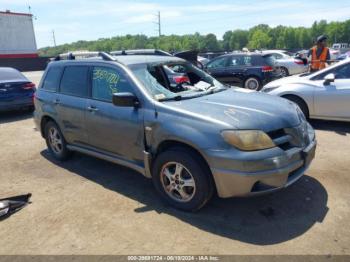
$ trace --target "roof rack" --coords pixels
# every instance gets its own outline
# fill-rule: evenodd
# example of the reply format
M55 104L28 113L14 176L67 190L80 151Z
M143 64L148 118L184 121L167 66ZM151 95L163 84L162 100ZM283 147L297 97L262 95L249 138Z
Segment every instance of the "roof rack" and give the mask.
M84 59L97 57L101 57L103 60L108 61L116 61L116 58L105 52L93 51L76 51L74 52L70 52L61 54L57 56L53 59L54 61L65 60L71 60Z
M172 56L171 54L165 51L157 49L138 49L134 50L123 50L113 51L109 53L114 56L129 55L149 55L168 56Z

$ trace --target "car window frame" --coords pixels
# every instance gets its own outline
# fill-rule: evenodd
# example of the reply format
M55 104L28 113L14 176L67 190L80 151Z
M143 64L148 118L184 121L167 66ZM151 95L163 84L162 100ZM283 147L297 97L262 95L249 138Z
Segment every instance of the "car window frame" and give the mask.
M90 95L90 81L89 77L91 69L91 67L90 65L82 64L71 64L63 66L59 83L59 88L57 93L61 94L59 95L64 95L73 97L82 98L88 99ZM87 95L85 96L78 96L78 95L62 93L61 91L61 87L62 81L64 75L65 69L69 67L87 67L87 77L86 81L87 87Z
M92 91L93 93L93 71L95 67L102 67L109 68L115 70L119 70L123 73L125 77L128 81L131 88L130 93L134 94L139 100L139 97L137 89L136 87L135 89L135 84L134 82L129 75L127 71L123 68L117 65L103 64L97 64L97 63L90 66L89 79L89 99L96 101L108 103L112 104L113 102L113 98L109 101L101 99L93 98Z
M328 69L323 72L320 72L316 75L310 78L311 81L315 81L324 80L324 77L329 74L334 72L335 71L339 68L343 67L344 66L350 66L350 63L344 63L346 64L339 65L335 67ZM350 77L348 78L335 78L335 80L348 79L350 79ZM321 76L323 77L320 77Z

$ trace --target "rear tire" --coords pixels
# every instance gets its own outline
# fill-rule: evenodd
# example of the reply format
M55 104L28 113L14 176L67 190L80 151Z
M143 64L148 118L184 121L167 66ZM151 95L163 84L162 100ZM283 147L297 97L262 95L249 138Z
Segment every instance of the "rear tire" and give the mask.
M259 91L262 87L261 81L256 77L251 77L247 78L244 82L243 87L247 89L252 90Z
M164 201L176 208L186 211L195 211L204 206L211 197L214 191L214 186L211 178L211 174L206 164L202 162L200 158L190 150L179 148L174 148L167 151L160 153L155 160L152 170L152 178L154 186Z
M285 98L297 104L303 113L306 119L309 119L309 110L307 104L300 98L296 96L288 95L287 96L283 96L283 98Z
M56 159L60 161L63 161L68 159L71 155L71 151L67 149L67 144L57 124L52 121L50 121L46 123L45 128L45 138L48 149L52 156Z
M283 67L281 67L280 70L282 77L286 77L289 76L289 72L287 68Z

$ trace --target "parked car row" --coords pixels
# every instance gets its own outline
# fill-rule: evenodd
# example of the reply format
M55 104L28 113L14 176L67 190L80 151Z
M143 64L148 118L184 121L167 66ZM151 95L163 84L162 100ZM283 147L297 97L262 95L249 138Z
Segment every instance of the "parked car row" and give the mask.
M262 92L283 97L295 102L301 109L306 117L310 118L321 119L346 121L350 121L350 59L347 59L312 74L306 73L291 77L284 78L271 82L264 86Z
M276 60L273 55L267 54L249 53L245 53L232 53L223 55L215 58L206 64L205 69L208 73L223 83L230 85L243 87L252 90L260 90L264 85L270 81L280 77L280 73L276 64Z

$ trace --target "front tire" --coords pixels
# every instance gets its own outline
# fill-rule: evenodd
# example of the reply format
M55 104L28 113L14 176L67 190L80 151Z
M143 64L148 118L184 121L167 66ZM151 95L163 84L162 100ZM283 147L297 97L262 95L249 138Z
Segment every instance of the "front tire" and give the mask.
M184 149L170 149L170 150L160 153L155 160L152 170L152 178L154 186L163 199L168 203L176 208L187 211L195 211L203 207L212 196L214 187L211 178L210 172L206 164L202 163L201 159L195 154L192 151Z
M247 78L244 82L244 83L243 87L250 90L254 90L257 91L261 89L262 87L261 83L259 79L255 77L251 77Z
M62 161L66 160L70 157L71 153L72 152L68 150L66 141L65 140L57 124L52 121L50 121L46 123L45 128L45 138L48 149L52 156L56 159L60 161Z

